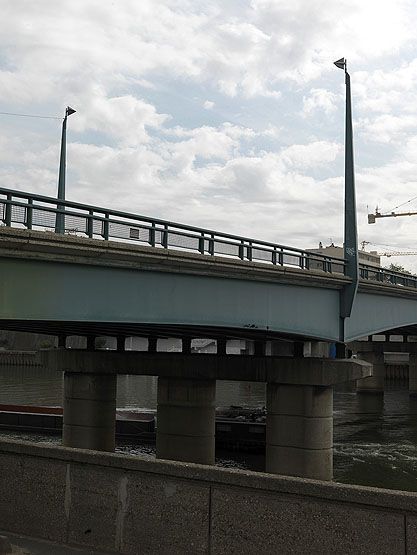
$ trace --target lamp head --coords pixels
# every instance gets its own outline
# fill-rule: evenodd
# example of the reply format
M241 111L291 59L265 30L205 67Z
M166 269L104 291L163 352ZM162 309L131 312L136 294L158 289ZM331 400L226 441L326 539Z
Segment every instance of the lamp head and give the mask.
M346 73L347 69L347 62L345 58L344 57L334 62L334 65L339 68L344 70Z
M72 114L76 112L77 111L71 108L72 107L67 106L65 113L66 116L72 115Z

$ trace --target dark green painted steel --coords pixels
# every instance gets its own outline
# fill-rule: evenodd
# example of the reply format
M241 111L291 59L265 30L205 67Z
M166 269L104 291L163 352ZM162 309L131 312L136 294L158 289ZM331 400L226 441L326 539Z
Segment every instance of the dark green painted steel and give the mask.
M415 326L414 330L408 330L412 335L417 335L417 298L414 294L407 299L406 292L403 297L393 294L388 290L382 294L376 291L373 293L363 292L359 290L350 318L346 320L345 333L346 337L345 340L350 341L382 332L411 326Z
M65 200L66 159L66 138L67 118L67 114L66 112L62 125L62 135L61 140L60 161L59 169L58 192L57 197L60 201ZM55 232L61 234L65 233L65 228L64 205L60 204L57 204L58 211L56 217Z
M7 258L2 258L0 262L2 269L0 276L0 320L64 321L85 322L139 323L182 326L204 326L208 328L229 328L306 336L334 340L338 340L338 290L304 286L294 286L280 283L173 273L135 270Z
M345 70L346 88L346 112L345 135L345 204L344 233L344 251L346 263L345 268L345 275L351 278L351 283L345 286L341 293L341 317L344 318L350 317L352 310L358 286L359 276L358 251L357 223L355 189L354 164L353 139L351 97L350 74Z
M404 287L417 289L417 277L360 264L360 279L375 288L375 293L358 293L350 318L346 318L344 327L340 328L340 289L330 281L341 276L336 271L345 268L343 260L317 255L299 249L136 215L0 188L0 219L8 226L22 224L29 229L40 227L44 217L49 227L53 227L59 204L65 206L65 217L82 224L81 235L108 240L121 228L129 230L128 240L141 242L154 248L192 251L198 256L226 255L239 260L260 262L258 256L267 253L261 262L283 266L294 266L303 271L300 283L265 282L194 275L164 272L120 269L82 265L75 260L71 264L4 257L0 262L0 320L12 328L13 322L50 322L48 330L53 332L53 323L70 322L87 326L101 323L117 333L117 326L152 326L180 331L203 328L221 336L223 330L237 330L235 336L247 336L251 333L277 334L337 341L351 340L380 331L417 324L417 304L415 291L405 291ZM309 286L308 281L313 271L316 276L321 269L321 276L328 275L329 283ZM353 150L350 180L350 211L354 214ZM349 241L355 245L354 226ZM353 271L351 284L354 288L356 277Z
M71 322L80 324L84 331L95 326L111 335L118 335L118 329L125 333L131 324L133 336L136 323L142 335L154 325L168 336L190 334L194 328L197 336L202 336L198 329L210 330L215 337L228 336L233 328L235 336L247 337L266 334L339 341L339 293L337 289L235 279L115 268L6 258L0 258L0 320L11 322L16 321L48 322L49 333L60 331L60 323ZM388 330L417 325L417 296L412 292L408 296L399 297L394 287L381 292L375 284L375 292L359 292L350 318L346 320L345 342Z

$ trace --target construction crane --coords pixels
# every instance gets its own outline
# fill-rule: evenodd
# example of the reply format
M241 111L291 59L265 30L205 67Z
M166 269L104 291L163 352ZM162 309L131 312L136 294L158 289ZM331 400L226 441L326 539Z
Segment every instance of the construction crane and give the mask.
M370 251L373 253L377 255L378 256L384 256L388 257L397 256L406 256L410 255L414 256L417 255L417 251L399 251L393 250L391 251L385 251L381 252L375 251ZM365 246L368 245L372 245L372 243L368 241L361 241L362 251L365 251Z
M417 215L417 211L409 212L393 212L385 214L381 214L379 211L378 207L377 207L374 214L368 214L368 224L371 224L376 223L376 219L383 218L393 217Z
M376 219L383 218L395 217L404 216L410 216L417 215L417 211L401 212L395 212L396 209L399 208L416 200L417 196L416 196L392 209L392 211L388 213L382 214L377 206L374 214L368 214L368 224L376 223Z
M408 252L402 251L393 251L391 252L377 252L377 255L380 256L384 256L388 257L395 256L404 256L413 255L413 256L417 255L417 251L406 251Z

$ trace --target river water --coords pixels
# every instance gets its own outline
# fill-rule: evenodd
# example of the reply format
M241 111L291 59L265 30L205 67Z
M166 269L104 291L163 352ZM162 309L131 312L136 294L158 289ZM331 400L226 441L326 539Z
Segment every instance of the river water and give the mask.
M367 395L362 396L348 390L334 392L334 479L340 482L413 491L417 491L417 399L409 398L407 385L387 386L384 398ZM61 406L63 381L61 373L40 368L0 366L0 403L57 406ZM156 409L157 379L152 377L118 376L117 408ZM238 405L252 407L262 407L265 403L265 385L258 383L217 381L217 406ZM217 465L264 470L264 458L260 455L222 451L217 454ZM150 457L154 456L154 446L133 444L119 441L116 451ZM14 433L2 431L0 437L17 437L37 441L59 442L61 438Z

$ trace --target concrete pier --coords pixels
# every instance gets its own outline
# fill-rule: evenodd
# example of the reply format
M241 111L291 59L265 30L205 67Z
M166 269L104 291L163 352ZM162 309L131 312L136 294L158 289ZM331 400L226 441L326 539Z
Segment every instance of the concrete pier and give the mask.
M271 473L314 478L324 480L331 480L333 476L332 444L333 438L333 387L306 385L295 385L268 383L267 388L266 466L266 471Z
M279 359L276 371L267 381L266 463L266 472L324 480L332 480L333 472L332 438L333 432L333 385L371 375L371 366L365 362L346 359L307 358Z
M117 378L116 374L100 374L69 372L64 373L64 402L63 425L63 446L106 451L114 451L115 445L115 423Z
M216 381L212 379L188 379L164 378L158 377L158 383L157 432L156 449L157 458L213 465L215 460L215 401Z
M331 447L332 423L332 388L334 384L355 380L371 375L371 366L363 361L351 359L302 358L271 356L244 356L213 354L195 354L162 352L124 352L59 350L49 351L45 359L49 366L74 371L67 378L66 395L68 399L64 423L69 427L64 436L67 445L75 446L75 441L69 439L72 433L76 438L80 426L86 427L90 422L88 418L81 419L79 412L69 410L77 399L82 399L81 407L93 405L89 391L83 396L72 392L72 388L81 387L83 371L86 377L86 386L94 388L90 381L101 377L90 374L90 367L103 374L101 378L113 380L115 374L158 375L157 450L157 458L213 465L215 458L215 380L254 381L268 383L267 468L269 472L330 480L332 476ZM93 443L94 420L87 430L92 437L77 446L89 448L107 448ZM110 418L111 411L103 411ZM97 431L101 430L98 420Z
M373 370L372 375L373 376L357 380L357 393L366 393L383 395L384 391L385 366L384 359L384 353L380 351L374 351L360 352L359 350L358 354L359 358L373 365Z

